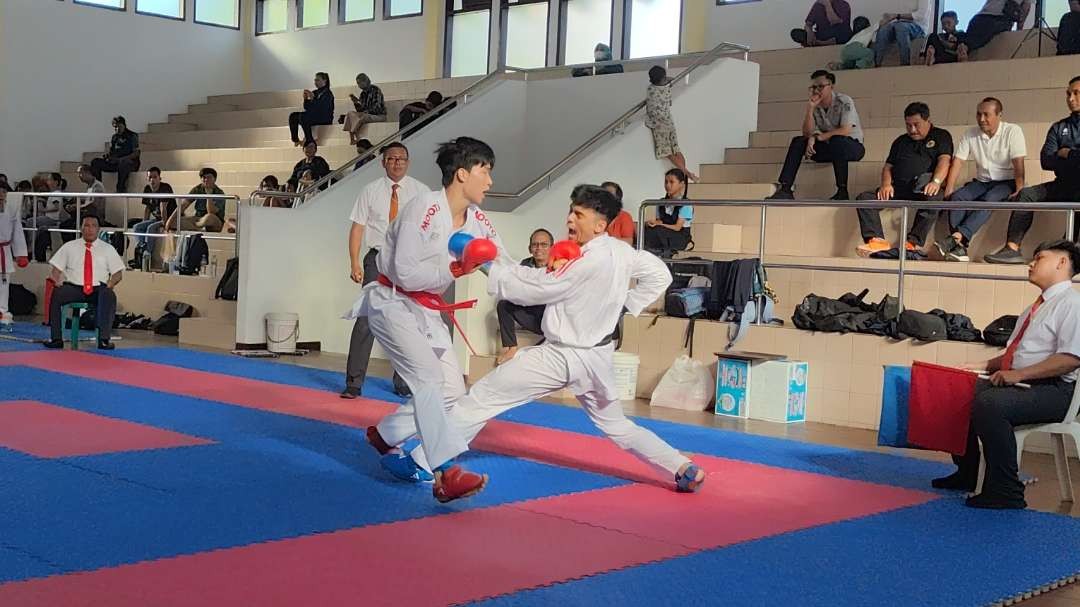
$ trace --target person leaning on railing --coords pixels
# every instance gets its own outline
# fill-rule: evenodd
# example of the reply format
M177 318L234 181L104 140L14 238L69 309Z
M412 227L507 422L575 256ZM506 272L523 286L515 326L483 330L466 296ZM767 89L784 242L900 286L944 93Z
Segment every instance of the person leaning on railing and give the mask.
M165 231L171 231L177 229L182 231L199 230L204 230L208 232L220 232L225 222L225 202L219 199L212 200L204 198L188 198L183 201L180 206L169 218L165 224ZM210 195L224 195L224 193L216 184L217 173L215 169L207 167L200 170L201 184L194 186L189 192L189 196ZM185 216L184 213L190 205L194 205L194 216Z

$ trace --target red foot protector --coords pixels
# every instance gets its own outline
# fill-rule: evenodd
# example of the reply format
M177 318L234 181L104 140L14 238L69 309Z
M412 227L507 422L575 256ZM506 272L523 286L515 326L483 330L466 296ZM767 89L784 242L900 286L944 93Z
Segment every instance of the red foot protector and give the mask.
M136 423L110 418L36 401L0 401L0 446L43 458L56 458L117 452L214 444L212 441Z
M188 606L258 605L262 607L308 605L413 607L454 604L687 554L686 548L505 506L221 550L88 572L0 585L0 605L64 607L108 605L114 607L155 605Z

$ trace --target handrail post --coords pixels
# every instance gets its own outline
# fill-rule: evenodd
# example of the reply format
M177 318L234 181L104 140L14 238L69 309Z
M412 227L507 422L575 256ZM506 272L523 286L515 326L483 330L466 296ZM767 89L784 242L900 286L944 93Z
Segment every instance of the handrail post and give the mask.
M907 252L906 243L907 224L909 215L909 206L902 207L901 222L901 230L900 230L902 242L898 247L899 254L898 281L898 293L899 311L902 312L904 308L904 290L905 264Z
M760 219L758 256L759 262L763 268L765 263L766 237L766 231L767 211L768 205L763 201L761 206ZM763 324L764 309L764 294L758 298L757 315L755 320L758 325Z
M637 243L637 250L644 250L645 216L647 207L647 203L642 203L638 210Z
M1065 239L1075 241L1076 239L1076 227L1075 222L1077 213L1080 213L1080 211L1069 210L1071 211L1067 211L1066 232Z

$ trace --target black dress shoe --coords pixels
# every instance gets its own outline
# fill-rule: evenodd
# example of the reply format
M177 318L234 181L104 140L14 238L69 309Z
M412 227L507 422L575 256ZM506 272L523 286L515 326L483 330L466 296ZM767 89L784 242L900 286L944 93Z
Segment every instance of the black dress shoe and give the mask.
M963 475L959 471L945 477L937 478L932 480L932 487L938 489L955 490L959 491L972 492L975 490L978 481L968 475Z
M63 349L64 344L63 340L50 340L43 343L43 347L50 349Z
M1010 499L997 496L984 492L968 498L965 503L968 507L984 509L1005 510L1021 510L1027 507L1026 501L1022 499Z
M340 398L347 399L355 399L360 396L360 389L351 387L346 387L340 394Z
M115 349L115 345L110 341L99 340L97 345L97 349L101 350L110 351Z

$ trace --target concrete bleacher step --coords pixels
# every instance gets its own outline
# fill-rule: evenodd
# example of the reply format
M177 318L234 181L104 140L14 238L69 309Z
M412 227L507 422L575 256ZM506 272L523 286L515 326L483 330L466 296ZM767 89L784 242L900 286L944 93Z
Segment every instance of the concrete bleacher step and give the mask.
M286 107L223 111L204 113L195 113L171 114L168 118L168 124L193 125L200 130L232 129L287 125L289 115L300 110L296 104ZM405 105L419 99L411 97L403 99L386 99L387 119L396 123L397 116ZM351 103L338 102L335 107L335 114L340 115L352 109Z
M252 148L197 148L145 151L141 155L141 170L157 165L167 170L198 170L206 165L221 169L229 164L270 163L289 163L289 168L303 157L303 151L290 144L276 147ZM318 155L326 159L331 166L339 166L357 156L356 148L344 142L332 141L331 144L319 147ZM80 162L61 162L61 171L74 173ZM83 155L82 163L88 163L101 154L89 152Z
M225 103L201 103L199 104L189 104L187 108L189 114L235 111L239 109L236 105Z
M481 78L479 77L448 78L377 83L386 98L424 98L431 90L437 90L446 97L457 94ZM226 104L239 109L256 109L270 107L284 107L298 105L302 97L302 88L282 91L270 91L210 96L206 102L210 104ZM332 86L336 104L340 103L349 104L349 93L358 94L358 89L350 80L346 86Z
M210 318L180 318L179 343L184 345L231 350L235 348L236 324L232 322Z
M764 183L775 182L782 167L782 162L771 162L767 163L747 163L706 164L701 166L701 174L702 184ZM796 182L796 187L823 185L835 186L832 164L809 162L803 162L800 168ZM883 160L873 161L849 162L849 178L851 184L876 184L880 182L881 171L885 164ZM1041 168L1039 159L1028 156L1025 165L1027 182L1034 184L1053 179L1053 173L1045 171ZM975 170L974 163L970 162L965 164L963 177L974 175ZM852 190L850 194L854 195L859 192Z
M179 122L168 122L164 123L150 123L147 129L150 134L158 133L165 133L188 132L197 130L198 128L195 124Z
M286 123L281 126L235 129L201 130L165 133L148 133L141 136L140 143L144 150L161 150L191 148L237 148L260 147L286 147L292 145L290 132ZM313 133L320 144L348 145L349 134L344 132L341 125L334 124L314 127ZM365 124L360 134L375 143L397 131L397 122Z

